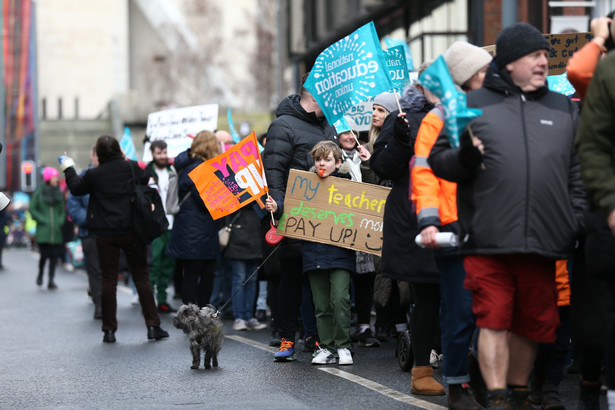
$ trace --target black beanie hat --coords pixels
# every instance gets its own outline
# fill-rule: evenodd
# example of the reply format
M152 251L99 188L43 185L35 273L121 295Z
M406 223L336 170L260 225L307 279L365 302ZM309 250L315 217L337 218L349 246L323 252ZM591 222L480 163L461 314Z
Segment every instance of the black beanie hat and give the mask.
M499 68L505 67L503 66L537 50L543 49L550 50L549 43L539 30L530 24L521 22L522 23L516 23L503 29L498 35L496 39L496 51L495 62Z

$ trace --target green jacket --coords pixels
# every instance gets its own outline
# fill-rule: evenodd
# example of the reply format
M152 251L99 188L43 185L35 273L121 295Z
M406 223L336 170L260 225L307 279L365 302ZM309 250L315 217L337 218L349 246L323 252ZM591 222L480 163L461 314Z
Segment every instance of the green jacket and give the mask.
M615 209L615 53L609 53L599 63L595 71L587 92L583 107L580 125L577 133L576 146L581 165L581 174L587 190L593 202L607 215Z
M48 244L63 244L61 228L66 217L64 199L62 193L59 188L44 184L35 191L32 197L30 204L30 212L33 218L37 223L35 238L37 243Z

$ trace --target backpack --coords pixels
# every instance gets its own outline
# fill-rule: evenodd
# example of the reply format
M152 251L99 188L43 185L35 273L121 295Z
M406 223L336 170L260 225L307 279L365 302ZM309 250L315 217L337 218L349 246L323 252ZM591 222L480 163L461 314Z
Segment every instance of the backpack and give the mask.
M145 244L149 244L155 239L168 230L168 223L161 199L158 190L148 185L137 185L132 163L131 162L130 167L135 188L134 194L131 200L132 204L133 226L133 233L136 239Z
M168 188L166 200L166 214L174 215L178 213L181 207L181 206L190 195L192 191L188 191L180 201L179 198L178 189L179 187L178 174L175 172L171 172L169 175Z

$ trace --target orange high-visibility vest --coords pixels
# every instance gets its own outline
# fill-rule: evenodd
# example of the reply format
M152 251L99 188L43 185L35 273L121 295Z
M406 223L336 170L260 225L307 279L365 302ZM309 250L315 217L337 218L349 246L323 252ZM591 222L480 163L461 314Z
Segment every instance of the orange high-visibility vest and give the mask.
M424 227L420 220L431 217L439 217L441 227L457 220L457 213L456 194L457 184L437 177L433 173L427 161L428 156L444 125L442 111L440 107L435 107L424 118L420 126L415 143L415 162L411 172L412 184L412 200L415 204L419 226Z

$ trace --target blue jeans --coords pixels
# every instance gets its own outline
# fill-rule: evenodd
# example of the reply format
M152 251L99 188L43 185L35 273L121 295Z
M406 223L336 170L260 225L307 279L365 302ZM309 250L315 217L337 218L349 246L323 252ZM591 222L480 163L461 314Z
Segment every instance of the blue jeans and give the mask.
M257 274L253 275L245 285L241 287L246 280L258 267L259 259L242 260L234 259L229 259L231 265L232 275L232 294L236 295L232 298L232 308L235 319L242 319L247 321L253 317L253 313L256 296ZM236 294L235 290L242 288Z
M314 310L313 298L309 280L306 274L303 280L302 287L302 295L300 308L300 312L305 335L304 337L314 337L318 338L318 333L316 320Z
M472 300L471 291L463 288L464 279L466 274L463 263L463 259L459 256L452 256L448 257L437 257L436 261L441 275L441 283L440 287L441 295L440 318L442 353L443 351L443 371L444 381L449 384L469 383L470 379L468 369L468 355L470 344L475 327L475 318L472 312Z
M211 298L210 299L210 303L220 309L223 304L227 302L231 295L231 284L232 276L230 264L228 259L219 254L216 267ZM221 313L226 313L229 309L228 303Z

